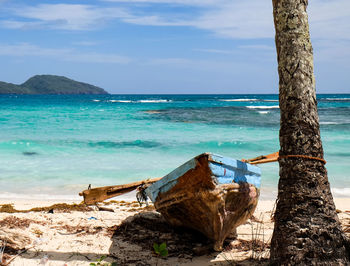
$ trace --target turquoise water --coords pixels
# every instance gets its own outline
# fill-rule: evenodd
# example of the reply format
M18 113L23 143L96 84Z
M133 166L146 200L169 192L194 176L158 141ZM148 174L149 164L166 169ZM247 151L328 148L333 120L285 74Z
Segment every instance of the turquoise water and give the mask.
M63 199L78 198L77 194L90 184L94 186L115 185L153 177L161 177L194 156L204 152L212 152L238 159L255 157L264 154L268 154L279 150L278 132L279 120L278 95L112 95L90 96L4 96L0 97L0 197L37 198L59 198ZM350 95L318 95L321 130L330 182L336 196L350 196ZM273 195L277 191L278 173L278 163L261 165L263 175L262 182L263 196Z

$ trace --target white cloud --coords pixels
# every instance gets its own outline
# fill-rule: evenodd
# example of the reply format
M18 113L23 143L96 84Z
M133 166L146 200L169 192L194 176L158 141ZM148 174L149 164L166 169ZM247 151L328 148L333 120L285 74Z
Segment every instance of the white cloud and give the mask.
M72 4L43 4L35 6L25 6L18 8L12 10L13 14L20 18L29 19L33 21L12 20L8 20L3 23L3 26L11 28L24 28L28 25L36 23L36 26L43 26L51 28L70 30L87 30L94 29L106 21L113 19L129 17L129 14L120 8L100 8L95 6Z
M154 15L155 16L141 16L137 17L135 16L131 16L128 18L122 19L122 21L127 23L140 25L149 26L192 26L187 22L182 20L176 19L178 20L166 19L162 18Z
M102 1L109 2L129 3L134 3L153 4L165 4L178 5L197 6L219 5L221 2L226 2L228 1L218 0L104 0Z
M248 1L222 1L170 0L112 0L117 2L138 3L161 3L191 5L200 7L196 15L190 19L179 19L177 14L160 14L131 16L122 20L125 22L142 25L165 26L188 26L210 31L221 37L240 39L274 38L274 32L272 6L271 1L254 0ZM310 1L308 10L309 14L311 37L315 38L350 39L350 1L346 0L335 0L331 1L317 0Z
M345 39L350 40L350 0L336 0L330 1L318 0L310 1L309 12L309 17L311 37L313 38L330 39Z
M200 8L198 14L194 17L190 19L179 19L177 14L160 14L132 16L121 20L125 22L141 25L164 26L184 26L193 27L213 32L217 35L225 38L244 39L274 38L274 32L272 6L271 1L252 0L250 1L205 1L200 4L196 1L185 1L180 0L176 1L166 0L136 0L132 1L123 1L130 3L138 2L149 3L167 3L189 5L196 5L210 8ZM335 0L331 1L315 0L310 2L309 10L311 36L314 38L350 39L350 4L349 0ZM114 0L120 2L123 0Z
M219 36L231 38L242 39L269 38L273 36L273 28L272 9L271 2L257 0L255 1L235 1L221 6L215 10L207 10L200 16L196 19L192 21L193 26L203 29L215 32Z
M253 50L255 50L261 52L261 51L274 52L275 50L275 48L271 46L265 45L240 45L234 50L213 49L194 49L194 51L200 52L217 54L236 55L242 54L245 52L250 52Z
M199 11L199 15L193 18L179 18L179 14L173 14L172 16L168 14L163 14L131 16L127 18L122 19L122 21L140 25L163 26L184 26L193 27L212 32L222 37L229 38L244 39L267 38L273 37L273 28L272 7L270 2L264 2L260 0L256 0L254 1L246 1L242 2L234 1L218 1L215 7L200 9ZM212 1L207 1L207 5L212 4ZM158 1L163 3L168 1Z
M131 62L131 59L127 57L114 54L107 54L91 52L80 52L74 49L54 48L45 48L34 45L27 43L23 43L19 44L12 45L6 44L0 44L0 56L9 56L18 57L33 56L51 58L58 60L65 61L81 62L92 63L102 63L125 64Z
M0 26L13 29L17 28L26 29L41 27L70 30L89 30L98 28L110 21L116 21L133 24L152 26L177 26L192 27L214 33L215 35L226 38L245 39L274 38L274 31L271 0L254 0L246 1L230 0L121 0L106 0L101 2L109 2L108 5L62 4L42 4L34 6L20 6L15 9L7 9L8 14L12 14L11 19L7 19L0 22ZM330 1L320 0L312 0L309 7L311 38L344 39L350 39L350 0L334 0ZM172 4L186 6L191 6L191 11L170 8ZM166 4L170 7L154 8L160 4Z
M41 27L44 25L40 22L31 22L25 21L7 20L2 20L4 21L0 21L0 25L5 28L10 29L25 29L23 30L36 29Z

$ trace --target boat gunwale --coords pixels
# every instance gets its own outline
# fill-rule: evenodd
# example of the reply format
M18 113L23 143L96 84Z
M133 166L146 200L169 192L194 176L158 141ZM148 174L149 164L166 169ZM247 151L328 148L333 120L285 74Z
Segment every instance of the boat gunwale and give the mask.
M259 167L234 159L211 153L206 152L199 155L191 159L175 169L173 171L166 175L158 181L154 183L145 190L148 197L154 202L156 201L159 193L163 193L168 191L177 184L177 179L189 171L195 169L198 165L199 158L206 157L209 164L218 164L225 169L229 169L234 172L235 169L239 170L248 174L248 176L253 176L254 184L258 189L260 186L260 182L261 170ZM238 182L234 182L234 176L228 176L227 179L231 182L221 182L217 179L224 176L216 175L212 173L211 177L214 183L218 185L222 184L237 183L244 182L253 184L247 180ZM212 167L209 167L210 171L214 172L213 171ZM259 178L258 182L255 181Z

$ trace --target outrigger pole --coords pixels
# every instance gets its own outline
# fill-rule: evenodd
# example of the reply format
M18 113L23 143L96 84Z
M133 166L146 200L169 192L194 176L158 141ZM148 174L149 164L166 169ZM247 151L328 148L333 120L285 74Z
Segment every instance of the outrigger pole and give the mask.
M97 202L101 202L108 199L130 192L142 186L149 185L161 179L162 178L153 178L127 184L113 186L109 186L93 188L89 188L79 193L79 195L84 197L85 204L90 205L96 204ZM279 152L277 152L267 155L263 155L255 158L249 159L242 159L243 162L251 164L259 164L273 162L277 161L279 157Z

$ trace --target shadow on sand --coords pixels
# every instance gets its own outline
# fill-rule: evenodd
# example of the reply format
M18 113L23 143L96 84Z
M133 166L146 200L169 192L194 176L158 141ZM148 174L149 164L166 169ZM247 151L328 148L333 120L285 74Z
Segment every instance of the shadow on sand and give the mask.
M142 212L128 218L120 225L116 229L112 237L112 244L109 250L110 255L114 258L118 265L166 265L191 264L192 262L197 265L258 265L262 261L245 260L238 263L232 259L226 258L220 262L210 262L219 254L212 250L213 243L203 235L196 231L184 228L176 228L169 225L159 213L155 212ZM160 244L164 242L167 244L168 255L166 259L159 258L153 251L153 247L154 243Z

